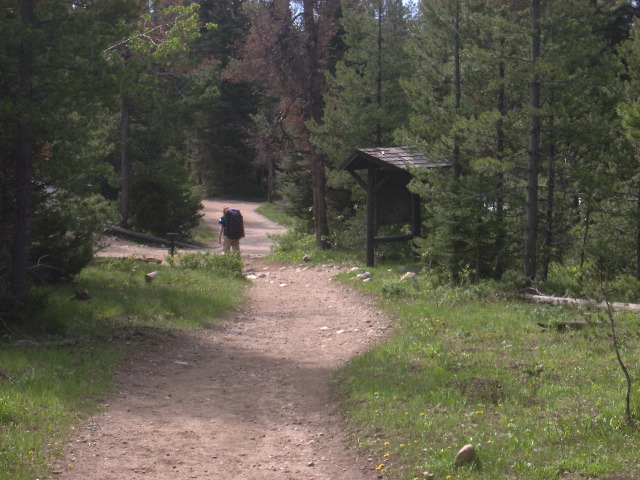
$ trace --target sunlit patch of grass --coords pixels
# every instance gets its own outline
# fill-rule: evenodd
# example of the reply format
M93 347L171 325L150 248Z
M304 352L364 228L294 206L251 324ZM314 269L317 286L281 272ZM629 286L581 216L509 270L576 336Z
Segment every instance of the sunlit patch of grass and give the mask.
M300 220L285 213L279 203L264 203L255 211L264 216L272 221L277 223L285 227L293 227L300 222Z
M428 471L436 478L477 479L510 478L543 480L569 474L576 478L615 478L620 480L637 478L640 466L631 453L640 447L638 429L624 419L624 378L611 352L609 329L597 326L575 331L540 326L599 315L585 310L524 304L486 286L442 289L422 274L406 283L399 282L403 270L386 267L371 268L371 280L365 283L355 278L356 272L342 273L340 278L379 297L381 305L393 314L398 321L393 334L377 347L350 362L335 375L335 387L343 400L357 448L366 449L368 457L385 465L385 478L425 478L421 474ZM629 368L636 373L640 365L636 347L640 327L634 315L620 314L616 319L621 332L623 355ZM459 448L469 443L476 447L482 467L454 468L453 460ZM633 404L635 414L639 414L637 398Z
M213 228L202 221L199 225L192 230L192 235L193 243L197 245L202 245L210 247L217 244L218 238L218 224Z
M52 339L22 346L4 346L0 352L0 367L4 376L0 385L0 477L15 480L44 478L47 470L47 461L53 447L73 422L77 421L79 412L95 411L95 400L112 389L112 372L120 363L123 357L123 351L118 345L103 346L91 343L77 344L70 340Z

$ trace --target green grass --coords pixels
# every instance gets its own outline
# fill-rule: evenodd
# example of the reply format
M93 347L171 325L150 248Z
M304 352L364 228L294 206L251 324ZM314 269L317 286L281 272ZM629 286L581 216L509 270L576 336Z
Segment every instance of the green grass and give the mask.
M285 227L294 227L299 221L299 220L285 213L279 203L264 203L256 210L258 213L275 222Z
M192 238L193 242L197 245L201 245L210 247L216 244L218 240L219 226L216 221L216 225L212 228L201 221L198 226L192 229Z
M613 353L609 328L592 326L578 331L539 327L538 323L554 325L563 320L598 319L600 314L586 310L525 304L498 293L488 284L475 288L457 289L432 286L426 277L400 282L401 272L387 267L372 268L373 278L368 284L354 279L355 273L342 274L344 279L375 295L398 320L393 334L379 346L350 362L335 375L335 385L345 407L355 447L374 458L387 479L536 479L569 478L634 479L640 476L640 461L635 453L640 447L640 433L636 425L627 423L624 413L625 380ZM633 377L637 379L640 366L638 351L640 328L637 314L619 313L616 318L621 339L622 355ZM479 454L481 466L453 468L455 453L466 444L474 444ZM636 416L640 414L639 387L634 383L631 409Z
M71 285L45 289L38 293L48 298L47 308L32 322L41 326L38 335L9 338L0 343L0 479L29 480L48 477L48 463L51 457L64 456L64 441L72 426L86 414L97 411L100 401L113 391L113 373L134 348L156 345L184 332L210 327L226 312L243 300L245 281L241 275L242 261L238 255L197 254L178 255L171 266L160 266L128 259L99 260L85 269ZM161 272L152 282L145 281L145 274L156 270ZM87 291L91 298L85 301L77 300L76 293L80 291Z
M315 263L353 264L362 261L363 253L344 250L326 250L317 247L315 234L307 233L301 224L300 220L286 214L279 204L274 203L270 204L266 203L259 207L257 211L265 217L282 225L288 227L286 232L272 236L275 242L272 254L267 257L268 261L301 262L306 255Z

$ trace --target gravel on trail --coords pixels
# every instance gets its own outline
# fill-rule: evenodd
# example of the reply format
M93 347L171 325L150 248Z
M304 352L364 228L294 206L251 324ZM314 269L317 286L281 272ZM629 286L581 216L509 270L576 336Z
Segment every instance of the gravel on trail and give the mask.
M382 473L374 469L382 460L359 455L356 436L347 434L338 404L331 391L331 374L353 356L365 352L390 330L389 320L377 310L369 298L332 278L345 269L329 265L317 266L302 262L298 265L282 265L266 262L261 258L269 253L270 235L282 229L254 212L259 203L207 200L203 221L217 232L217 219L224 204L242 209L247 237L240 242L246 273L253 283L248 289L248 300L216 327L187 334L176 334L141 347L117 376L117 393L105 400L99 413L77 426L63 454L51 460L57 480L180 480L184 479L353 480L382 478ZM104 256L142 255L163 258L167 248L147 249L118 239L100 253Z

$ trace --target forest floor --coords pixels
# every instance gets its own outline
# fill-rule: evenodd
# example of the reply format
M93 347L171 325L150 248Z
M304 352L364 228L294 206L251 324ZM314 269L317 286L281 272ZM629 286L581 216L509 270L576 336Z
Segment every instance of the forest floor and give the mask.
M359 455L356 438L345 431L342 415L331 389L331 374L352 357L367 350L389 331L389 321L365 295L333 280L333 276L344 270L335 266L281 265L263 261L272 241L266 235L280 231L280 227L254 212L259 203L205 200L204 223L217 231L223 203L241 209L245 220L246 237L240 242L247 277L252 279L247 301L229 314L219 326L199 332L174 334L169 338L142 345L117 375L117 392L104 400L100 412L77 427L63 455L53 460L54 478L65 480L181 480L194 479L353 480L381 478L381 472L374 470L381 460ZM167 248L146 247L113 238L100 256L145 256L163 259ZM210 250L221 251L219 244Z

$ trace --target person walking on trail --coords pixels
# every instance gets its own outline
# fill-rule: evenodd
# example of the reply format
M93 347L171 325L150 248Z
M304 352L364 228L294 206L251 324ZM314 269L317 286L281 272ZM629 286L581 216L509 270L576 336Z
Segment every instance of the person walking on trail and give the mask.
M239 241L245 236L243 218L241 212L237 209L236 209L225 206L223 208L223 215L219 220L220 227L219 236L219 241L223 246L224 254L231 250L238 251L240 250Z

